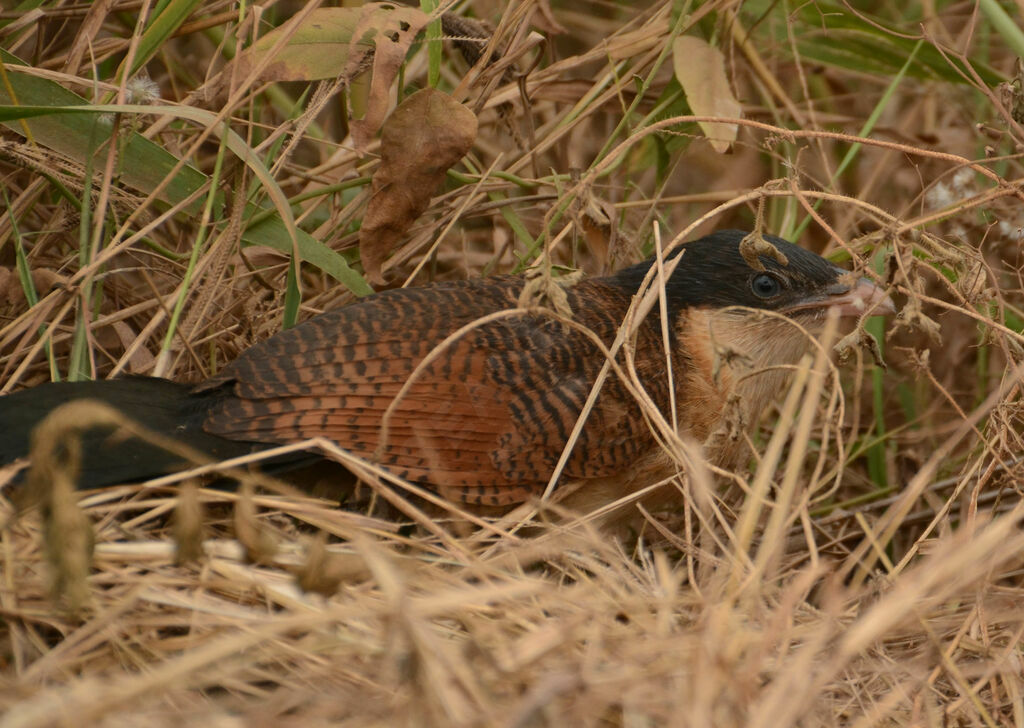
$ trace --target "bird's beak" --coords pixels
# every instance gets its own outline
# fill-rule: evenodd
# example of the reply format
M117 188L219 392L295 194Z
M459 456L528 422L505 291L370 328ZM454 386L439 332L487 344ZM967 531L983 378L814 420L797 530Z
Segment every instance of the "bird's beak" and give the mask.
M828 287L823 294L803 301L788 308L786 313L803 310L836 308L841 317L859 317L865 314L874 315L883 315L897 313L892 299L882 289L865 276L851 284L847 274L845 282L842 278Z

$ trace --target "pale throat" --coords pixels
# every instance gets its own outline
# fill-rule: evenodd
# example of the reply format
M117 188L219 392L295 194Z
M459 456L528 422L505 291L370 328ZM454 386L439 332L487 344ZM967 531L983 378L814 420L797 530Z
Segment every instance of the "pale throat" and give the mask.
M801 317L802 330L793 320L769 313L740 309L694 309L681 316L677 324L678 339L693 361L679 384L681 396L692 406L686 411L698 413L693 422L683 424L691 437L703 443L723 426L735 431L737 424L749 430L772 404L788 390L794 367L809 349L812 338L820 327L814 315Z

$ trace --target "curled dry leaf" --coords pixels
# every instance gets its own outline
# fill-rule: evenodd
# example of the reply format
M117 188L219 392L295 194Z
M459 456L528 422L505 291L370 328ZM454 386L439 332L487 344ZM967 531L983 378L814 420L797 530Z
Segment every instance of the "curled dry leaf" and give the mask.
M692 36L679 36L673 43L673 66L675 75L682 87L690 107L695 115L730 118L738 118L742 112L742 107L733 94L726 74L724 57L720 50L710 45L702 39ZM716 152L725 153L737 137L738 126L733 123L711 122L700 122L700 127Z
M373 282L382 283L381 265L385 259L403 237L411 224L427 207L434 192L444 179L447 170L461 159L471 148L477 132L477 118L469 109L442 92L432 89L424 89L412 95L396 108L382 128L381 163L373 177L372 194L360 232L360 255L367 277Z
M870 352L875 365L883 369L887 369L878 340L868 334L863 328L859 327L842 338L833 347L839 358L840 362L845 362L857 348L865 348Z
M599 260L599 269L602 274L610 271L611 256L617 241L617 228L614 223L615 217L615 208L608 201L597 198L590 194L586 194L575 212L576 221L583 235L587 249Z
M922 331L935 345L940 346L942 341L940 324L923 313L920 301L912 296L903 307L895 321L894 325L888 334L891 338L898 330L905 329L912 331Z
M542 267L527 269L525 284L518 300L519 307L526 309L548 309L565 318L572 318L573 314L565 288L573 285L580 280L579 272L571 273L558 279L552 276L550 271Z
M770 258L784 266L788 265L788 258L758 232L754 231L743 238L740 243L739 251L745 262L753 269L759 271L764 271L765 267L760 260L760 256Z
M956 287L967 303L975 305L983 301L989 300L995 297L996 293L994 289L988 285L988 275L987 270L981 260L965 260L963 265L957 269Z

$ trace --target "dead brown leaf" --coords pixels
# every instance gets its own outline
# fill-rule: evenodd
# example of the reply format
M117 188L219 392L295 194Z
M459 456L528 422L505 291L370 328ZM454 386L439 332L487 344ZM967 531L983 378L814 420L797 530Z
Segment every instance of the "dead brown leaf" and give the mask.
M477 130L477 118L467 107L457 102L448 95L434 89L424 89L412 95L396 108L382 128L381 163L373 178L372 194L360 232L360 255L367 277L374 283L382 283L381 265L402 238L411 224L428 206L432 195L444 178L447 170L461 159L472 146Z

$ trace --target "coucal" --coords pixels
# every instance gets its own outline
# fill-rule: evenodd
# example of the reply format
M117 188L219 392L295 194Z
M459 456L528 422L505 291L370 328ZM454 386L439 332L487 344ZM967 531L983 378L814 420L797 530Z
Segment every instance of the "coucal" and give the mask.
M522 275L442 283L380 293L310 319L255 346L198 386L147 377L43 385L0 398L0 464L27 456L31 429L53 408L74 398L92 398L108 403L148 426L219 459L319 435L453 501L486 506L511 506L544 492L631 304L654 261L649 260L608 276L587 279L565 288L573 324L537 312L496 318L452 338L415 377L409 378L425 358L454 333L484 316L517 307L525 283ZM739 401L751 420L785 389L788 365L796 364L810 345L806 334L819 331L830 306L846 316L893 312L892 302L878 287L789 242L765 235L781 255L744 256L742 231L721 231L681 246L682 259L664 286L669 345L666 353L659 305L640 322L630 342L637 378L650 399L667 418L674 400L679 433L702 443L722 424L726 403ZM630 388L615 373L607 377L565 464L562 480L608 479L636 467L657 449L657 438ZM83 444L82 488L145 480L187 466L179 457L154 446L106 433L91 432ZM392 412L382 443L382 417L405 387Z

